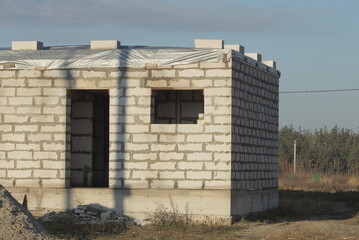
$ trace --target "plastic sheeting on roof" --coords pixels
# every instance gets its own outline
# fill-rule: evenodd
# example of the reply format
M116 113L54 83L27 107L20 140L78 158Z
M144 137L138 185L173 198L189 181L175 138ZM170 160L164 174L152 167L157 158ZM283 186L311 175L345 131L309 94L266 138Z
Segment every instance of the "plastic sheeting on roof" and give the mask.
M24 51L12 51L8 49L0 50L0 65L8 63L15 63L15 69L34 69L34 67L46 67L46 69L92 68L132 67L137 68L143 67L147 64L157 64L157 66L172 65L189 64L201 62L221 62L223 58L223 54L227 54L227 60L230 60L233 52L229 49L204 49L182 48L146 47L131 47L121 46L121 49L107 50L91 50L86 46L60 46L58 47L47 47L46 50Z

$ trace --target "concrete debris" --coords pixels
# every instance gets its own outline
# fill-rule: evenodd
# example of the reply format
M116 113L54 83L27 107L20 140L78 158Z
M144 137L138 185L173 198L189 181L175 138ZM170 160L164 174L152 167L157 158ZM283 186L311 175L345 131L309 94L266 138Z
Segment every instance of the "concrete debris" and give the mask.
M55 219L74 218L78 224L89 224L115 223L113 224L119 223L123 223L143 226L152 224L151 218L136 218L138 219L127 217L120 213L101 207L97 207L85 205L78 205L76 208L70 211L60 212L50 212L43 216L39 218L40 222L47 222L51 221Z

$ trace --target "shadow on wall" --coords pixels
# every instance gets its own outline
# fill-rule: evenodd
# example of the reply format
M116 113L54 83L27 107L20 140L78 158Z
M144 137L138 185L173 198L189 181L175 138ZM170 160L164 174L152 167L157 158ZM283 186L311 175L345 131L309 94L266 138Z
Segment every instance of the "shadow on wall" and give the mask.
M130 190L125 188L124 156L126 141L126 114L125 107L127 104L126 95L127 81L120 81L126 78L127 72L126 68L119 68L115 70L119 71L117 79L117 89L109 90L97 89L98 83L91 89L84 89L76 83L75 72L78 76L77 70L68 70L67 80L66 119L66 178L65 183L66 191L65 208L70 209L82 204L92 204L120 212L124 211L123 203L125 198L130 195ZM92 105L92 111L87 115L76 114L73 110L80 110L84 113L83 109L80 105L84 106L85 103ZM107 93L107 103L105 99L104 108L96 108L96 97L103 96ZM96 121L101 114L105 114L104 121ZM122 55L119 61L126 62ZM104 134L101 135L99 129L103 130ZM102 79L94 81L107 81ZM103 136L102 140L97 136ZM92 71L92 69L84 70L85 71Z

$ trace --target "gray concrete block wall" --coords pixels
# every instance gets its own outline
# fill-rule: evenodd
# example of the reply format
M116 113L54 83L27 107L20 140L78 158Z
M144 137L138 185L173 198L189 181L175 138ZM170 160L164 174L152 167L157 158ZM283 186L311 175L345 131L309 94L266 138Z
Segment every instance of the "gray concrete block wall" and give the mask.
M71 102L67 95L67 89L109 89L110 101L110 161L109 182L110 188L122 188L207 189L230 189L231 155L231 63L204 63L160 68L116 69L48 70L43 71L29 70L0 71L1 97L0 138L1 142L0 155L0 183L6 186L17 187L62 187L69 186L69 170L70 158L69 145L71 121L69 115L71 111ZM158 89L204 89L204 114L197 124L151 124L151 88Z
M275 74L238 59L234 59L233 63L232 98L233 103L232 110L232 178L232 189L246 190L276 189L278 185L278 101L278 88L279 74Z
M44 77L48 74L41 71L12 71L4 70L0 72L0 183L6 187L65 187L66 170L67 136L66 118L67 104L66 89L63 87L57 89L53 76Z

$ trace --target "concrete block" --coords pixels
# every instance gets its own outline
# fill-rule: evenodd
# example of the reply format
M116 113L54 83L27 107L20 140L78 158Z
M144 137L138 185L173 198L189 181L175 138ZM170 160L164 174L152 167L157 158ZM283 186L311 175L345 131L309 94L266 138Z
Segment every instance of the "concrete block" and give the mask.
M12 41L12 50L42 50L43 48L43 42L35 41Z
M174 186L175 182L172 180L153 180L151 183L151 188L157 188L166 189L170 189L174 188Z
M276 69L276 62L272 60L267 60L269 61L263 61L262 63L266 65L275 69Z
M223 49L224 47L224 42L223 40L205 39L196 39L194 40L195 48L201 48L218 49Z
M179 77L186 77L190 78L197 77L204 77L204 70L200 69L187 69L179 71Z
M212 179L212 172L210 171L187 171L186 174L186 179Z
M245 50L245 47L241 45L226 45L228 44L224 45L224 48L227 49L231 49L236 51L242 54L244 54Z
M249 57L259 62L263 61L262 60L262 58L261 54L255 53L245 53L245 56Z
M116 40L91 40L90 43L90 49L93 50L98 50L115 49L119 49L121 44L120 41Z

